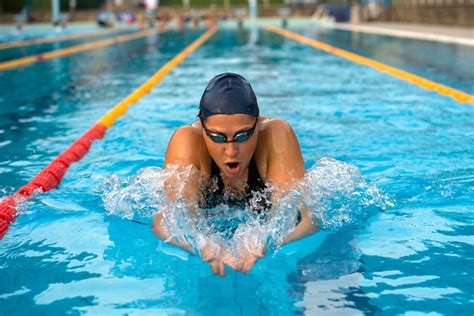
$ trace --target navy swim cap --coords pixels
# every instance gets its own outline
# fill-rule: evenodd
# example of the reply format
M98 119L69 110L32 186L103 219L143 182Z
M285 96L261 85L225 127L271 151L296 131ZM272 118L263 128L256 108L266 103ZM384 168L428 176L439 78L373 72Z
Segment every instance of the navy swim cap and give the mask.
M259 115L259 110L256 96L250 84L246 79L239 75L234 73L223 73L213 78L208 84L201 98L198 117L204 120L205 119L210 116L220 114L246 114L258 117Z

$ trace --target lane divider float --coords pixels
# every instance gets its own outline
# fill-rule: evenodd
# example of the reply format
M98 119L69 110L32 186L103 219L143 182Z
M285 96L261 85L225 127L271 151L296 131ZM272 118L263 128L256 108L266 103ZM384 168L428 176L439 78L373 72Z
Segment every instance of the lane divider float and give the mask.
M57 36L51 37L38 38L34 39L19 41L12 42L0 43L0 50L4 49L15 48L33 45L53 42L60 41L64 41L76 39L86 37L94 37L122 32L127 29L111 29L111 30L80 33L64 35Z
M58 187L71 164L80 160L85 156L94 141L103 138L106 132L118 118L126 113L129 107L135 103L146 94L155 86L173 69L177 66L189 55L213 35L218 29L215 25L188 46L162 67L145 82L117 104L94 124L89 130L74 142L62 153L58 156L45 168L40 172L27 184L22 187L13 195L0 199L0 240L4 236L9 226L14 220L18 214L18 204L28 200L28 199L36 194L54 189Z
M337 56L342 57L351 61L368 66L378 71L387 73L400 79L405 80L413 84L428 90L437 92L442 95L448 96L453 98L460 103L469 103L474 106L474 96L453 88L446 86L397 68L390 66L369 58L364 57L310 38L298 34L269 24L265 24L264 28L269 31L276 33L280 35L311 46Z
M96 41L73 46L68 48L60 49L45 53L36 55L29 56L5 62L0 63L0 71L27 65L35 62L42 61L49 59L60 57L77 53L96 48L108 46L112 44L129 41L147 36L155 33L159 33L161 31L153 30L146 30L134 33L113 38Z

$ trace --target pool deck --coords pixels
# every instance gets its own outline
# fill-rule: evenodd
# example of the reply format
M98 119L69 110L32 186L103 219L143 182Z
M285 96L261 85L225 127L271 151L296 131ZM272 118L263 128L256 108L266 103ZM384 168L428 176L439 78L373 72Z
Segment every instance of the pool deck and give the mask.
M372 23L361 23L357 24L343 23L335 23L333 27L337 29L348 30L359 32L378 34L386 35L390 36L410 38L436 41L463 45L474 46L474 28L438 25L415 24L407 23L370 22Z
M288 18L288 28L323 28L345 30L405 38L409 38L434 41L455 44L474 46L474 27L466 27L439 25L417 24L413 23L367 22L355 24L349 23L336 23L331 19L318 19L303 17L299 18ZM244 21L245 26L272 24L278 26L282 26L282 18L260 18L254 21L250 20ZM237 21L233 20L219 23L222 26L231 27L235 27Z
M289 27L305 27L328 28L358 32L384 35L397 37L418 39L465 45L474 47L474 28L452 26L419 24L409 23L371 22L367 22L355 24L347 23L335 23L332 21L316 20L311 18L290 18L288 21ZM16 30L14 24L0 24L0 32L4 35L12 37L26 34L33 35L37 33L49 32L53 35L59 33L74 33L79 31L94 30L99 30L95 22L91 21L92 22L72 23L64 30L57 30L48 23L31 24L25 25L22 32ZM268 23L281 26L281 18L260 18L255 21L249 20L244 22L245 26L258 25ZM230 20L218 23L222 26L227 26L236 27L236 20ZM124 27L129 29L134 27ZM117 25L118 28L123 26Z

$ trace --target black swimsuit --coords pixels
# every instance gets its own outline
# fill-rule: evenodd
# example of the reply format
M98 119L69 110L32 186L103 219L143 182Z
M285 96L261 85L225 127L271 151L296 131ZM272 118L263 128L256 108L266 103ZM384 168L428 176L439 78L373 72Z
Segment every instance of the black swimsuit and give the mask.
M200 208L213 208L220 204L226 204L230 206L246 208L254 195L259 193L264 195L257 205L257 207L254 202L253 209L258 213L259 213L271 207L271 205L268 194L268 191L265 191L266 187L265 183L261 177L258 170L254 157L251 158L248 169L248 178L247 182L248 186L246 190L243 194L225 194L225 186L220 174L220 170L216 163L212 159L211 172L211 181L217 181L217 188L215 191L207 190L204 193L204 200Z
M218 215L213 213L212 209L221 204L241 209L250 209L254 217L264 222L268 220L268 211L272 206L270 198L271 191L267 189L266 184L260 176L254 157L252 157L248 168L248 173L247 188L243 194L227 194L225 186L220 174L220 169L212 159L210 184L204 193L203 198L199 204L200 208L206 209L205 215L211 219L212 225L214 232L218 232L225 239L231 239L239 224L239 220L235 221L231 218L230 219L222 218ZM301 222L301 216L298 212L297 223Z

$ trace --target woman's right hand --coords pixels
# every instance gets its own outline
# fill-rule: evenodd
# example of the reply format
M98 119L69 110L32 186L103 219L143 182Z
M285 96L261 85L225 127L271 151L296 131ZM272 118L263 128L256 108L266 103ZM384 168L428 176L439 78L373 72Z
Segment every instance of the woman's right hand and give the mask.
M221 255L223 252L223 245L220 244L213 241L208 238L206 238L204 242L199 248L199 253L201 257L204 262L208 262L210 266L213 273L222 277L226 277L226 271L224 266L224 262Z
M224 278L226 275L225 265L229 266L229 267L235 271L240 271L242 268L243 262L240 258L236 257L226 249L225 249L224 245L214 242L207 238L203 246L200 246L199 253L203 261L208 262L212 270L213 274L219 275Z
M243 266L243 261L241 258L237 257L226 249L225 249L223 254L222 256L224 263L235 271L241 271Z

